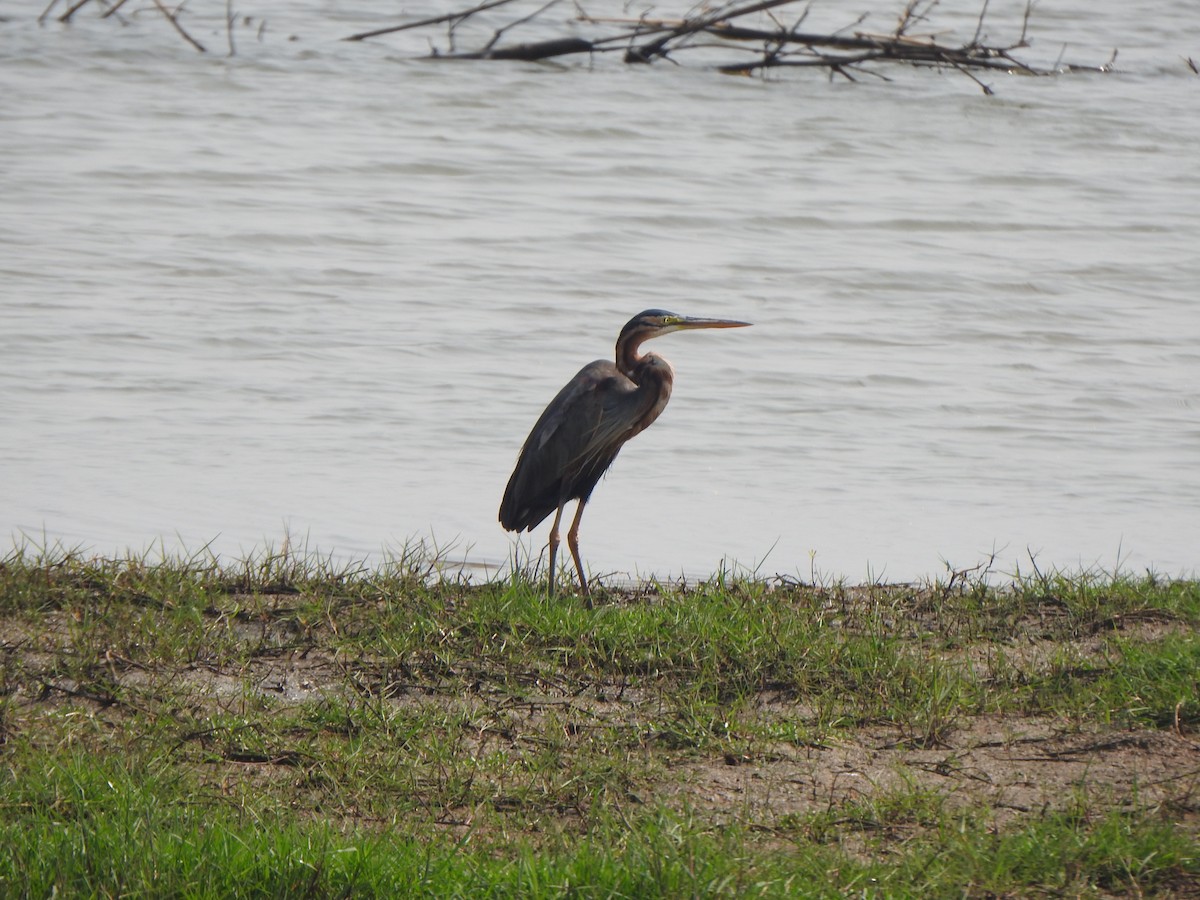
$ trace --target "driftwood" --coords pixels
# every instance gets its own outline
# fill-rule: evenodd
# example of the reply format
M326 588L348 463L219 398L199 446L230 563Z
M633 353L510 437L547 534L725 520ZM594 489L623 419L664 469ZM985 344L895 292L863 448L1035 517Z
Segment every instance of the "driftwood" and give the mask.
M161 0L149 0L150 6L144 8L156 10L170 25L180 37L199 53L208 53L207 48L195 38L181 23L180 17L185 11L185 0L167 0L175 5L169 6ZM224 22L229 56L236 56L235 26L239 24L244 28L256 27L258 38L261 42L266 21L257 20L252 16L241 16L233 10L233 0L225 0ZM100 0L93 5L103 9L98 18L105 19L114 17L125 25L129 22L120 14L129 0ZM57 18L58 23L69 24L81 9L93 3L93 0L64 0L65 9ZM39 24L44 24L61 0L50 0L37 19Z
M1006 44L989 44L983 35L990 0L983 0L972 39L959 45L942 44L935 33L915 33L918 28L927 29L929 16L939 0L909 0L899 13L896 27L885 35L854 30L866 17L830 35L799 30L808 15L810 0L760 0L693 7L683 18L655 18L647 13L635 19L596 18L588 14L580 0L574 0L572 31L588 29L593 36L550 37L528 42L503 42L506 35L518 27L531 23L555 7L565 6L565 0L550 0L536 10L495 27L481 45L466 50L458 47L465 25L520 0L488 0L473 6L438 16L350 35L345 40L358 41L409 30L446 26L446 47L433 46L427 58L537 61L577 54L621 53L625 64L644 64L666 61L678 64L683 57L727 53L731 58L708 64L727 74L751 74L782 68L819 68L850 80L864 72L883 77L871 64L886 63L948 68L968 74L987 94L992 91L971 72L984 70L1046 76L1068 69L1106 70L1112 65L1036 67L1015 58L1013 52L1028 46L1028 25L1034 2L1029 0L1020 24L1019 37ZM787 14L793 14L791 25L780 20Z
M172 10L163 4L162 0L151 0L152 4L166 19L178 34L201 54L207 52L206 48L188 33L178 20L178 14L181 7ZM66 4L67 8L56 20L61 23L69 23L77 12L82 8L92 2L92 0L74 0ZM101 18L107 18L116 15L128 0L117 0L114 4L106 9ZM50 0L49 4L40 15L38 19L39 23L43 23L52 11L58 4L59 0Z
M540 61L587 54L592 59L609 53L629 64L647 65L665 61L679 66L686 60L729 74L751 75L792 68L820 69L853 82L861 73L884 79L883 64L950 69L963 73L989 95L992 91L975 72L1006 72L1041 76L1069 70L1109 71L1115 57L1099 67L1055 64L1042 68L1018 59L1013 53L1029 46L1027 34L1034 0L1027 0L1016 39L996 45L985 36L990 0L982 0L971 39L961 44L944 43L930 25L930 16L941 0L904 0L894 27L883 34L862 29L866 14L831 34L801 30L815 0L710 0L692 5L682 16L658 17L647 11L632 19L592 16L584 3L612 5L610 0L477 0L474 5L350 35L343 40L360 41L406 32L418 34L427 41L429 59L502 60ZM101 18L120 17L127 0L50 0L37 20L42 24L61 6L57 21L68 24L83 7L102 8ZM179 21L187 0L149 0L149 9L161 15L179 35L199 53L207 50ZM224 25L229 56L236 54L235 27L251 28L256 17L235 13L232 0L224 0ZM258 40L262 40L265 22L258 21Z

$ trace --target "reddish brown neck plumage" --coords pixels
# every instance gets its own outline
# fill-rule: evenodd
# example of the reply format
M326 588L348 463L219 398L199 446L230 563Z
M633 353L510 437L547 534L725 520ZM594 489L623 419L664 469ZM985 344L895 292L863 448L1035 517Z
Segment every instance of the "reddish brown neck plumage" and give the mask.
M641 344L654 334L651 329L643 328L634 328L623 332L617 342L615 352L616 365L620 371L636 383L640 383L637 373L645 358L638 352Z

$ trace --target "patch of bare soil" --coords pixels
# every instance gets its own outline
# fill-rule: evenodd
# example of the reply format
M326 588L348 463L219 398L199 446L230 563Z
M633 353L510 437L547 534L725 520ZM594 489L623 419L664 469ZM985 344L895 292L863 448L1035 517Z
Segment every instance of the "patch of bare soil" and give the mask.
M1083 800L1101 807L1169 807L1181 817L1195 819L1200 812L1200 744L1186 735L1157 730L1079 731L1066 722L1018 717L983 717L965 722L940 746L930 749L906 745L897 734L886 729L867 729L819 746L777 746L760 753L683 762L675 769L676 781L667 790L694 808L771 825L792 816L854 808L868 818L895 797L924 791L938 805L992 808L998 826L1021 814L1067 809Z

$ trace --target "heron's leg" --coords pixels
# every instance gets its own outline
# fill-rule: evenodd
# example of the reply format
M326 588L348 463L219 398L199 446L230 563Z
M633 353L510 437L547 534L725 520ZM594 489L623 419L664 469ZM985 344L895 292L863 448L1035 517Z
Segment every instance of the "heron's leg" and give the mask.
M552 598L554 594L556 575L556 554L560 542L559 527L565 503L564 501L558 508L553 523L549 541L549 583L548 596Z
M580 522L586 503L586 499L581 499L571 525L568 531L567 542L575 563L582 591L588 608L593 608L588 585L581 560L578 545L578 535Z

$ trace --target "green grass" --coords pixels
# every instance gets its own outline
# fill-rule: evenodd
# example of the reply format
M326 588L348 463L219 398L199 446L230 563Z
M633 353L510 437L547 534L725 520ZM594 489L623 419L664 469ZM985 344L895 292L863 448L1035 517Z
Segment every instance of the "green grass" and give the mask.
M6 895L258 897L406 896L467 897L631 896L635 897L742 896L843 896L849 891L900 897L1000 894L1030 889L1073 894L1171 891L1200 879L1195 841L1160 817L1146 812L1092 815L1085 805L997 831L986 818L952 814L930 797L900 795L783 826L767 846L739 827L715 828L693 815L650 810L622 820L605 819L583 837L558 833L537 838L484 836L438 837L407 830L399 820L386 828L341 830L312 813L258 806L211 793L160 759L137 764L75 755L39 762L22 770L19 783L6 783L5 819L0 826L0 888ZM916 822L927 829L922 835L894 840ZM865 836L862 848L847 850L848 835ZM871 860L873 845L883 849Z
M438 561L417 547L375 568L268 551L229 566L209 557L96 559L65 550L18 547L0 562L0 895L158 896L948 896L1053 892L1071 895L1168 894L1200 879L1198 769L1185 754L1200 721L1200 583L1162 579L1040 572L998 585L954 575L946 584L854 586L721 577L694 587L659 585L603 594L592 611L570 595L551 599L521 575L474 586L438 577ZM1049 722L1055 735L1084 735L1096 747L1156 747L1154 734L1179 743L1173 768L1116 790L1082 750L1037 749L1036 771L1076 765L1051 799L995 810L985 777L956 762L980 743L983 726L1012 735L1012 755ZM844 748L897 759L852 791L822 779Z

